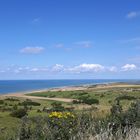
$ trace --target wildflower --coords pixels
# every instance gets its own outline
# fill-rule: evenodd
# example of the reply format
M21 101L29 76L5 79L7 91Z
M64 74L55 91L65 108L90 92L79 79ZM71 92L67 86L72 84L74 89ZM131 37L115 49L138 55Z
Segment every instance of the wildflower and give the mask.
M52 112L49 114L49 118L66 118L64 119L70 118L74 118L75 117L73 113L67 112Z

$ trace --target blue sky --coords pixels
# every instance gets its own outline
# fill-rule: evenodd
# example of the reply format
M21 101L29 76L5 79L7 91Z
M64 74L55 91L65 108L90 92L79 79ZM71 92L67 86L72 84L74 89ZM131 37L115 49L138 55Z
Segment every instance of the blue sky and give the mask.
M0 5L0 79L84 79L105 78L118 79L122 78L129 79L136 79L140 78L140 0L19 0L1 0Z

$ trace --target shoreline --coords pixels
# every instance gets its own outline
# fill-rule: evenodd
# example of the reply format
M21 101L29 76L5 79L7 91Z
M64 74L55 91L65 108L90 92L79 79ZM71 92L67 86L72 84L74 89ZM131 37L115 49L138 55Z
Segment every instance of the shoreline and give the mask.
M16 92L10 93L6 93L0 94L0 98L2 96L15 96L22 95L26 96L26 94L34 93L36 92L39 93L37 92L42 92L57 91L66 91L81 90L85 90L89 88L95 88L93 89L100 88L107 88L117 86L117 87L120 86L118 87L129 86L127 87L132 86L140 86L140 84L136 83L119 82L108 82L106 83L107 82L103 83L89 84L88 84L68 86L57 87L49 88L41 89L26 91Z
M133 87L140 88L140 84L129 83L123 82L112 82L114 83L94 84L89 84L77 86L65 86L56 88L52 88L40 90L37 90L25 92L19 92L15 93L3 94L0 95L0 99L7 98L13 98L11 97L18 98L31 99L38 100L42 100L59 101L69 103L73 102L74 99L70 98L61 98L53 97L55 98L45 97L36 96L26 95L32 93L36 93L56 91L56 92L59 91L73 91L84 90L82 91L87 90L92 90L90 89L94 90L101 89L118 88L129 88Z
M8 93L4 93L0 94L0 96L4 96L17 95L24 95L36 92L43 92L54 91L58 91L62 90L60 91L69 90L80 90L85 89L90 85L81 85L77 86L65 86L59 87L49 88L41 89L26 91L16 92ZM92 84L94 87L96 84L95 85Z
M54 91L58 91L62 90L60 91L75 90L83 90L89 88L87 87L96 86L94 87L99 86L114 84L127 83L125 82L104 82L102 83L97 83L93 84L95 83L89 84L84 84L76 85L64 86L56 87L48 88L40 89L25 91L14 92L6 93L1 93L0 96L15 95L19 94L20 95L24 95L36 92L43 92Z

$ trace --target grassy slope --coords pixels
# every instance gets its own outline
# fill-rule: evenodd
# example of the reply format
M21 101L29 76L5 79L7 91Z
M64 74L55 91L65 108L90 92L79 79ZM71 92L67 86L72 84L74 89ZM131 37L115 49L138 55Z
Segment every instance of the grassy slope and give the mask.
M88 95L94 98L99 99L100 103L99 105L95 105L99 108L98 112L95 112L96 117L105 115L102 115L108 113L111 106L114 102L115 98L119 96L120 95L126 95L133 96L137 98L140 98L140 86L139 88L133 87L125 88L106 88L96 89L90 88L84 91L67 91L49 92L36 93L28 94L34 96L53 97L70 98L74 98L76 99L81 96L86 96ZM16 118L14 118L9 115L11 113L7 111L8 112L0 112L0 128L6 128L6 129L5 133L1 133L0 138L1 139L5 140L6 139L5 137L13 134L17 126L20 125L20 120ZM40 105L42 106L33 107L33 108L29 113L29 117L33 116L42 115L46 115L46 113L42 112L41 113L37 113L37 109L41 109L45 106L46 107L50 107L50 105L52 102L53 101L41 100L33 100L42 104ZM73 106L77 108L75 109L80 109L87 106L83 105L72 105L72 103L63 103L64 106ZM127 108L132 101L125 100L124 99L121 103L125 109ZM13 105L18 103L16 102L11 102L7 101L8 106L9 104ZM20 101L23 101L23 99L20 99ZM89 107L88 105L87 107Z

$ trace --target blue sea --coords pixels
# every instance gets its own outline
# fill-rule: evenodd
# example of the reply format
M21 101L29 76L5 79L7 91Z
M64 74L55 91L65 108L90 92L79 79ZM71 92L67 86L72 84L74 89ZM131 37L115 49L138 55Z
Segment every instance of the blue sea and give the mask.
M112 79L114 80L108 79L95 79L97 80L93 79L95 80L89 79L91 80L87 79L89 80L0 80L0 94L14 93L23 92L31 91L36 90L46 89L50 88L54 88L68 86L76 86L88 84L99 84L115 82L135 82L135 80L116 80Z

